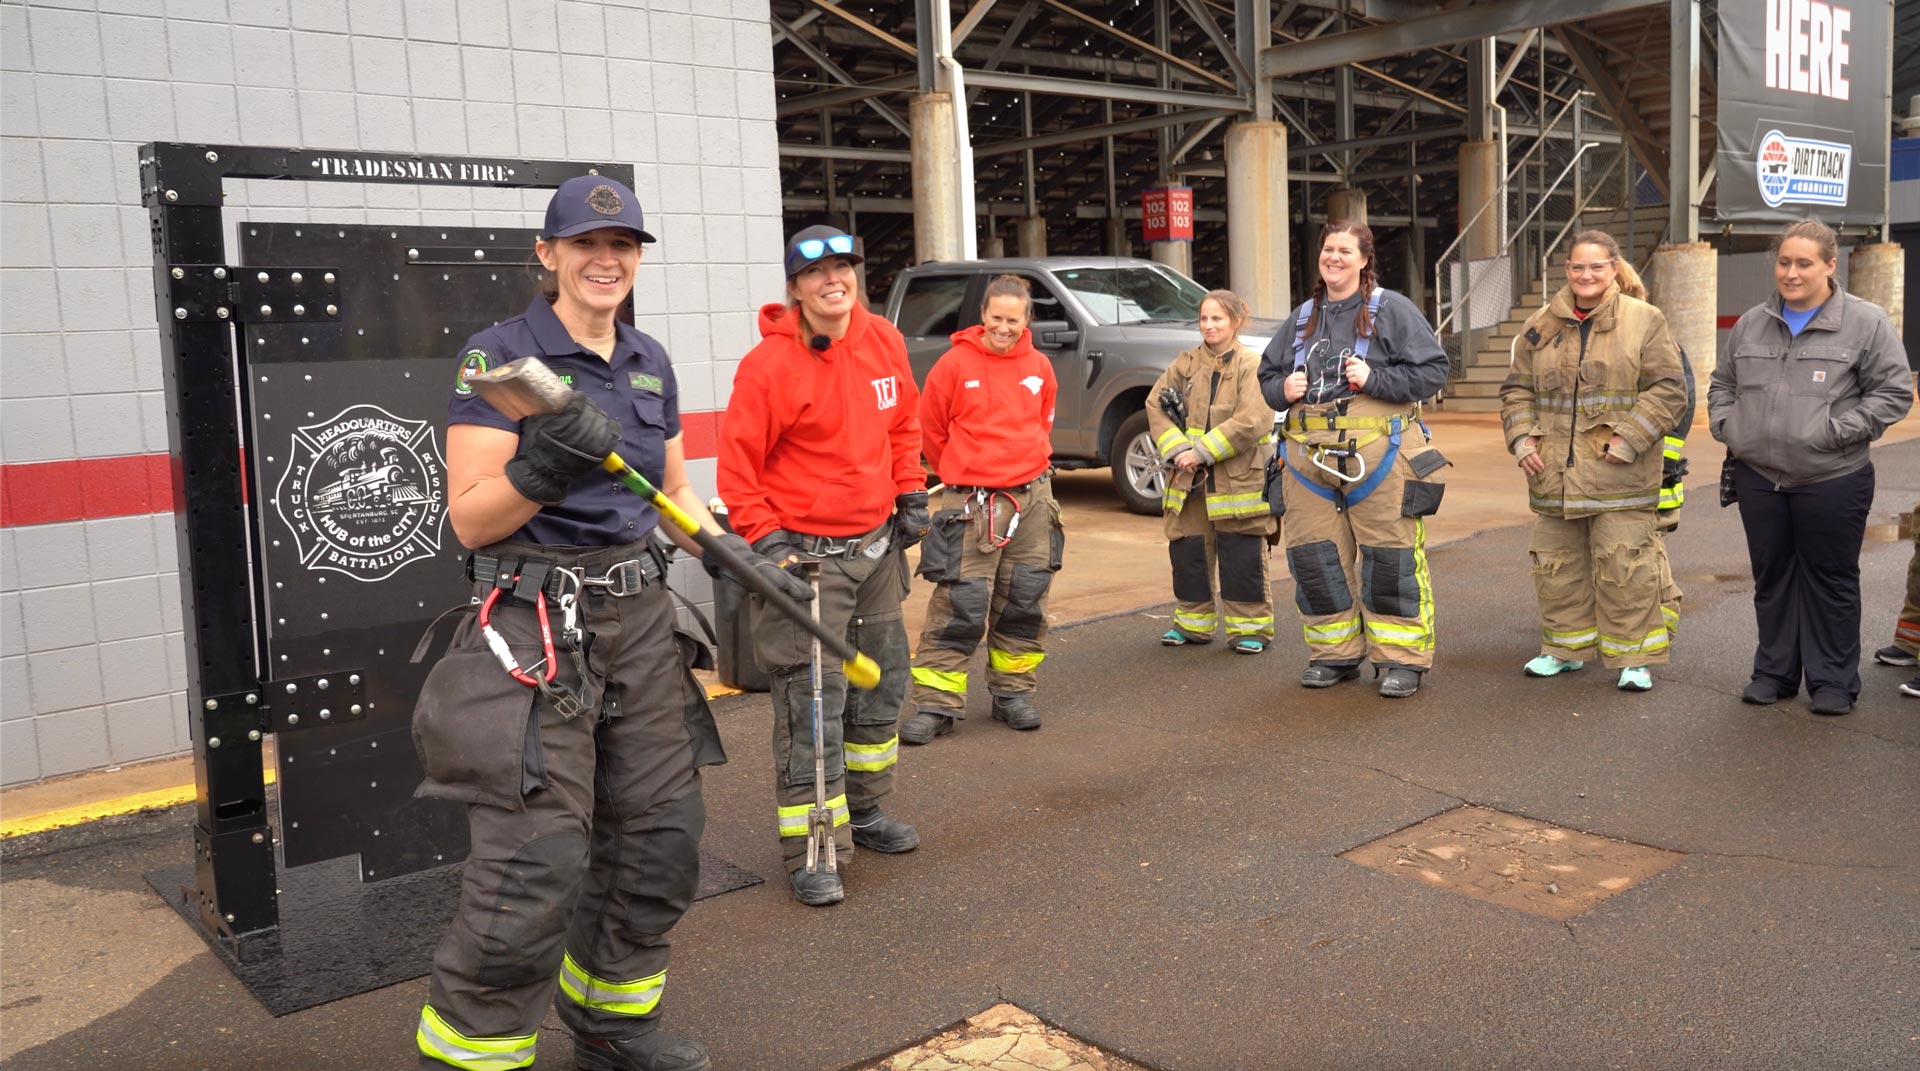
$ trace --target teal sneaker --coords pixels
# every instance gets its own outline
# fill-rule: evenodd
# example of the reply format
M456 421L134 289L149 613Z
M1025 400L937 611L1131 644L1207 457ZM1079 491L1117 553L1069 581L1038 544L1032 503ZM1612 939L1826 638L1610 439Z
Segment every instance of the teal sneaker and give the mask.
M1648 668L1644 667L1627 667L1622 669L1617 685L1618 689L1623 691L1642 692L1650 691L1653 685Z
M1530 660L1524 667L1524 672L1527 677L1542 678L1552 677L1563 673L1578 671L1584 667L1584 662L1563 660L1550 654L1541 654Z

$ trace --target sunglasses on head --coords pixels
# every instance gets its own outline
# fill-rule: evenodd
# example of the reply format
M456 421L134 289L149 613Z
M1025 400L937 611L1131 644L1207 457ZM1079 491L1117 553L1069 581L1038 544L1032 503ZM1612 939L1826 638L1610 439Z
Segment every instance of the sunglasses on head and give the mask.
M810 261L821 257L830 252L837 254L852 254L854 246L853 239L848 235L842 234L823 238L805 239L797 244L796 251L799 257Z

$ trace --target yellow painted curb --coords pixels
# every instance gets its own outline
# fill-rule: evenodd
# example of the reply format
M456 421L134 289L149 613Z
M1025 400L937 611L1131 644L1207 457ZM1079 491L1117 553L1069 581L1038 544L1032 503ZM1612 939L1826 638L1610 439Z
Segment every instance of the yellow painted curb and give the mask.
M196 797L196 785L190 784L170 787L77 805L39 814L7 819L0 823L0 840L67 827L109 817L152 809L164 809L191 801ZM264 782L271 785L275 780L274 770L264 770Z
M52 811L19 817L9 817L0 822L0 840L82 824L104 818L146 810L172 807L193 800L196 794L196 785L186 784L76 805ZM740 690L711 682L704 685L708 699L741 694ZM275 783L275 770L264 770L264 783Z

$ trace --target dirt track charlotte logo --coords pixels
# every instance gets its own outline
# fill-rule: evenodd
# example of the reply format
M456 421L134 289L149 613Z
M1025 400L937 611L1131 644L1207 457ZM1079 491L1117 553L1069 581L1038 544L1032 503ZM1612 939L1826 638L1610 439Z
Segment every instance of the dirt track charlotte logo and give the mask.
M445 509L445 466L429 423L401 419L375 405L363 404L347 408L329 421L302 427L293 435L288 464L276 489L273 505L294 537L302 565L311 570L328 570L367 582L386 579L412 560L438 552Z
M1755 158L1756 176L1762 200L1768 207L1778 207L1786 203L1843 206L1847 205L1852 148L1849 144L1789 137L1778 130L1770 130L1762 138Z

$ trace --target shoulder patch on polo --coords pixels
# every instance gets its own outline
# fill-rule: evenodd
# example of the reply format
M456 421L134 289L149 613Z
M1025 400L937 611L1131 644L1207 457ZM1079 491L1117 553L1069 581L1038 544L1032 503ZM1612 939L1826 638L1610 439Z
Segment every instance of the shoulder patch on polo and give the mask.
M463 353L456 376L455 391L460 396L471 396L473 389L469 381L472 376L486 372L490 366L491 356L484 348L474 347Z

